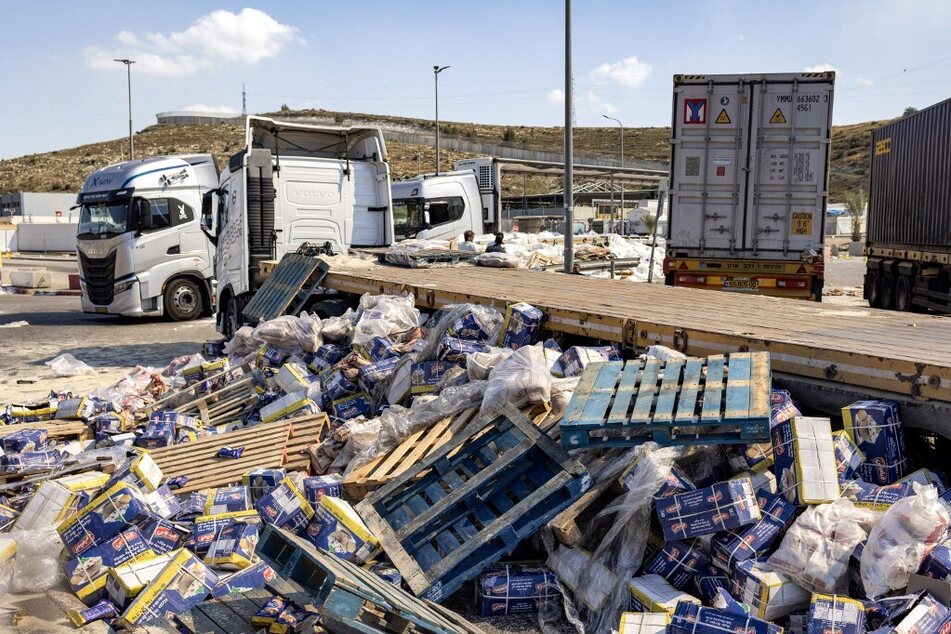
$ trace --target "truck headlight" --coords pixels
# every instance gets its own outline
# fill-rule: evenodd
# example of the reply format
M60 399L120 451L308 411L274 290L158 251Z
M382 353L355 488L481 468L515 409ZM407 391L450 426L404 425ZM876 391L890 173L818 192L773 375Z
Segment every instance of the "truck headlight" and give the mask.
M114 287L114 293L118 294L122 293L131 289L136 280L134 278L123 281L117 282Z

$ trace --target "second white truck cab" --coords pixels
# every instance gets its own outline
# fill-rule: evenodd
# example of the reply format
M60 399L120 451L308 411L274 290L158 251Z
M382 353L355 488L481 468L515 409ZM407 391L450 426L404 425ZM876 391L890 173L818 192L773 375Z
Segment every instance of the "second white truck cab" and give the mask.
M279 260L306 242L332 253L344 253L353 246L389 246L394 240L389 169L382 131L375 127L342 128L283 122L264 117L247 117L245 148L232 157L216 188L202 203L202 223L217 246L215 273L217 284L218 329L229 336L242 323L242 308L263 282L259 264L264 260Z
M477 235L494 231L500 206L500 178L498 162L492 158L464 159L456 163L453 171L436 174L427 174L392 183L394 235L396 240L413 239L452 240L471 228Z
M189 320L211 312L214 247L199 227L199 216L203 195L217 186L218 170L211 154L154 157L128 161L97 170L86 179L77 201L80 208L77 242L81 287L81 305L84 312L130 316L166 316L174 320Z

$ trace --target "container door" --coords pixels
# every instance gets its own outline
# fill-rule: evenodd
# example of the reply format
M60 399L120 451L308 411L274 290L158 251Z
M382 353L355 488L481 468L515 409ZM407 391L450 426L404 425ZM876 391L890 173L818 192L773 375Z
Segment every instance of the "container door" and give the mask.
M743 224L742 211L745 206L745 169L749 145L750 86L742 80L717 83L712 79L705 83L679 85L675 87L670 196L671 219L669 235L671 246L700 251L709 255L732 255L742 241Z
M755 257L797 258L804 249L821 249L826 202L833 85L831 81L812 83L792 78L786 81L766 80L754 86L752 92L752 148L750 170L751 178L744 246Z

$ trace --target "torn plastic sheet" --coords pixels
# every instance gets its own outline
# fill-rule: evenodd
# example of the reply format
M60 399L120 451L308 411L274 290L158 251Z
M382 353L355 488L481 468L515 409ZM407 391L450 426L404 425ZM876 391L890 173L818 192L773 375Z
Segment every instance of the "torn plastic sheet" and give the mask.
M931 485L924 486L915 483L916 495L900 499L887 510L872 529L862 552L860 569L863 586L869 598L875 599L893 590L899 590L906 587L911 574L917 572L925 558L946 535L950 520L947 506L938 498L937 489Z
M391 295L375 295L365 294L360 298L358 316L354 329L352 341L353 345L364 347L370 345L374 337L380 336L390 338L420 326L420 315L414 304L414 297L410 295L395 296Z
M67 377L76 376L84 374L96 374L96 370L85 363L77 359L72 355L68 353L64 353L45 363L56 376L61 377Z
M427 335L418 353L417 361L427 361L436 359L445 335L453 327L462 324L481 333L479 337L465 336L471 333L456 332L454 336L464 339L472 339L485 341L491 344L497 339L503 316L499 311L492 307L476 304L451 304L443 307L429 318L430 324Z
M675 459L684 453L681 447L658 448L655 443L647 443L616 456L595 461L592 477L598 482L613 478L634 460L638 460L639 468L635 473L630 490L610 504L597 515L590 532L597 533L596 539L588 535L597 546L591 556L581 557L566 552L584 552L577 549L555 549L551 535L544 535L549 555L548 564L562 580L567 577L566 585L579 589L575 597L581 605L579 611L586 632L604 632L613 630L629 602L628 580L642 564L650 523L653 496L667 479ZM610 578L603 573L610 570Z
M508 358L491 371L479 415L485 415L500 403L509 403L517 407L550 401L552 378L545 360L543 347L539 344L532 346L525 346L517 350Z
M471 408L478 407L482 401L486 386L486 381L477 381L454 387L449 387L442 391L434 400L422 401L410 408L394 405L387 409L378 417L350 426L346 448L346 452L352 452L353 456L346 470L347 474L378 456L392 449L414 432L427 428L439 421Z

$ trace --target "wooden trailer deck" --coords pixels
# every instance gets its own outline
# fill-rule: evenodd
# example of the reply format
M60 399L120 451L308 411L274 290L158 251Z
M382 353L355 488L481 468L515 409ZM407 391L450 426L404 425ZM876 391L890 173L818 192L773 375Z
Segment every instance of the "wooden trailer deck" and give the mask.
M945 404L951 402L951 318L738 294L516 269L493 269L470 266L439 269L410 269L381 266L351 270L332 267L323 286L350 294L412 292L419 307L437 308L450 303L473 302L504 308L510 303L526 301L546 311L545 327L551 331L581 335L641 348L659 343L699 357L736 351L770 350L773 371L870 392L880 391L920 401L927 399Z

